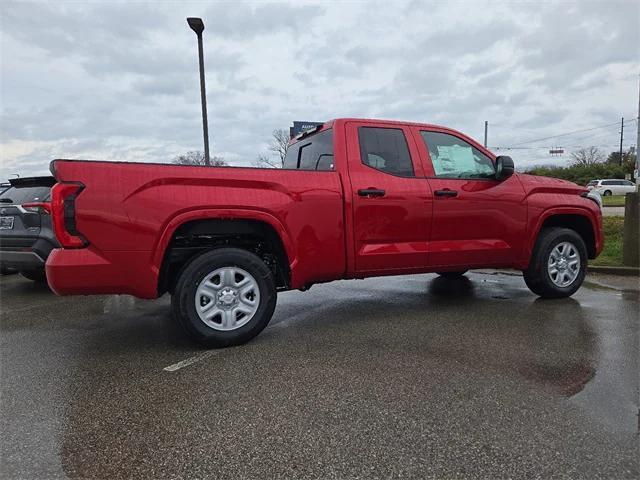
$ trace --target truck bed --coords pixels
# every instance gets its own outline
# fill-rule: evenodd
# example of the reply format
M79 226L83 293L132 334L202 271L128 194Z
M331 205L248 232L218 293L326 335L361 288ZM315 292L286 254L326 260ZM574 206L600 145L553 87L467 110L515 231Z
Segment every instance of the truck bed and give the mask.
M213 167L121 162L70 160L55 160L50 167L58 182L81 182L84 188L75 200L76 229L88 240L88 247L75 250L70 263L82 259L81 264L94 267L74 273L86 277L87 288L78 287L77 278L68 291L62 276L74 275L68 268L62 273L64 266L47 271L57 292L62 294L103 293L127 293L146 298L154 298L158 295L157 284L165 249L178 225L201 218L245 218L258 219L271 225L281 237L292 273L291 288L299 288L309 283L344 277L346 268L343 189L339 173L334 171L312 171L227 167ZM132 285L131 278L140 279Z

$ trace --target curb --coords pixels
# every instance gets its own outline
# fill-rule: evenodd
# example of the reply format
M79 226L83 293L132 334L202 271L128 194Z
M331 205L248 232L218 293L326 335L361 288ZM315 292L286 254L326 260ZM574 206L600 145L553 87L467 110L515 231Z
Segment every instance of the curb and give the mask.
M640 267L632 267L600 266L593 266L589 265L586 270L591 273L601 273L617 275L628 276L640 276Z

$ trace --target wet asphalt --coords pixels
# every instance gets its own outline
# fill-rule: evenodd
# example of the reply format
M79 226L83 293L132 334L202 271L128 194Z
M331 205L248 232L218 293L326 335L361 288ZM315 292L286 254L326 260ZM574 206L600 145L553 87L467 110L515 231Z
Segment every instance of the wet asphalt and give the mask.
M639 308L637 280L593 276L573 298L553 301L538 300L526 288L520 275L475 271L458 280L429 275L381 278L316 285L308 292L281 293L275 315L267 329L249 345L210 352L193 345L170 318L168 297L146 302L123 296L95 297L56 297L46 289L16 275L0 277L1 309L1 478L336 478L638 478Z

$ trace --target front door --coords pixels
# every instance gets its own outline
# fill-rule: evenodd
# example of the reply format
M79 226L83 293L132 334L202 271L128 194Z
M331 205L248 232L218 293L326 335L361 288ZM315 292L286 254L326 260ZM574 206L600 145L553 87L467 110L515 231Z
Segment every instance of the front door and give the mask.
M431 267L446 266L476 267L487 266L510 266L521 254L523 236L526 230L527 209L524 190L516 174L502 181L496 180L494 161L490 153L469 139L444 129L424 129L415 126L412 130L424 161L423 166L433 192L433 220L429 253Z
M428 183L424 176L417 148L409 128L392 124L368 124L364 122L350 122L346 125L349 172L353 198L352 200L355 271L359 273L382 273L419 271L428 265L427 253L432 211L432 198Z

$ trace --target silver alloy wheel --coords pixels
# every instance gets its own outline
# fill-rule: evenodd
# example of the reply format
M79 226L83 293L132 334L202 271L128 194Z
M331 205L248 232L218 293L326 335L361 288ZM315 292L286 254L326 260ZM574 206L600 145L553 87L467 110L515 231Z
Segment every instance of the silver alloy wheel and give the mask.
M195 296L195 307L200 319L208 326L216 330L227 331L238 329L249 322L257 311L260 301L260 292L258 284L254 277L246 271L238 267L222 267L205 276L199 284Z
M548 263L548 273L551 280L556 286L564 288L570 286L577 278L580 271L580 255L575 245L569 242L561 242L553 248L549 256Z

